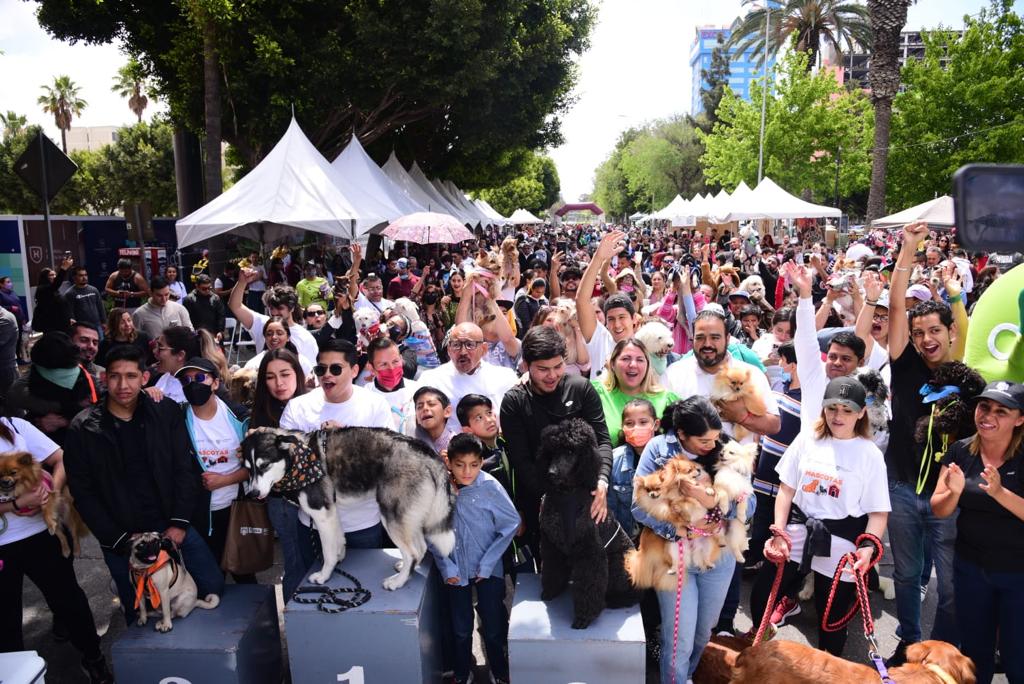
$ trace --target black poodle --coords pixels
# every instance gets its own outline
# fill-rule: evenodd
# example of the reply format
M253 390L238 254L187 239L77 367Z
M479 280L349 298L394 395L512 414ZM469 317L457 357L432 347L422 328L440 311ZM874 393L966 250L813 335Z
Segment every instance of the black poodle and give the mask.
M571 579L574 610L573 629L585 629L607 607L617 608L635 604L639 598L625 571L624 556L634 545L610 513L602 524L595 524L590 514L593 497L591 493L596 487L600 463L594 431L584 420L573 418L542 429L538 465L541 473L546 473L546 493L542 500L539 523L540 528L542 600L549 601L560 595Z
M926 404L931 404L932 408L927 414L918 419L915 429L915 441L920 444L927 444L930 430L933 444L941 444L941 438L945 435L947 444L969 436L976 431L974 423L974 410L977 396L985 389L985 380L973 369L958 360L941 364L933 370L927 385L927 392L922 387L922 395Z

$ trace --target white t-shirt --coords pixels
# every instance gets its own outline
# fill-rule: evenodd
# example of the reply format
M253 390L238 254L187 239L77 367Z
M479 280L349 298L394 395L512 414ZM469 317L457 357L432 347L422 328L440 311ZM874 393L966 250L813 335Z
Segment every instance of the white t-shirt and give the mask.
M380 301L375 303L370 301L365 295L364 293L360 292L355 303L355 310L357 311L364 308L369 308L376 312L379 315L383 314L385 311L394 307L394 302L388 299L382 297Z
M586 345L590 359L590 379L598 379L605 369L605 365L615 345L615 342L610 333L602 323L598 322L596 325L595 330L590 340Z
M168 285L170 291L176 298L172 301L177 301L180 303L187 295L185 285L181 282L176 280Z
M796 309L797 330L793 340L795 353L797 360L797 372L801 388L801 430L813 434L814 427L821 415L824 393L829 381L826 371L817 337L814 306L811 298L801 298Z
M413 395L421 387L421 383L415 380L403 379L403 387L391 392L382 392L372 380L364 386L366 390L382 397L390 405L392 422L391 428L397 432L410 436L414 436L415 428L415 409L413 401Z
M248 290L255 292L262 292L266 290L266 272L263 265L255 265L257 266L250 265L249 268L257 270L261 276L258 279L253 281L248 284Z
M307 358L305 355L299 354L298 357L304 376L307 377L314 371L315 362ZM258 370L263 358L267 352L266 350L260 352L246 363L243 368L246 370Z
M60 447L31 423L19 418L0 418L0 422L8 428L13 435L13 443L0 437L0 452L17 451L29 452L36 462L43 462ZM12 513L5 515L8 527L0 536L0 546L23 540L47 529L41 510L30 516L22 516Z
M362 387L353 386L353 392L349 400L341 403L327 403L322 387L290 400L285 407L280 422L280 428L309 432L319 429L323 422L332 421L346 427L392 427L391 408L383 398ZM344 532L351 532L369 528L380 522L380 513L374 492L361 499L337 503L337 511ZM300 510L300 519L305 525L310 525L308 516Z
M240 445L239 437L230 420L227 408L222 400L215 398L217 405L217 413L209 420L202 420L193 413L192 417L193 433L196 449L204 471L225 474L233 473L240 468L241 464L237 457L237 451ZM238 484L218 488L211 493L210 509L214 511L228 507L237 496Z
M296 348L300 355L315 360L319 350L316 340L306 328L299 324L291 322L289 326L290 334L290 340ZM248 330L255 343L255 348L257 352L263 351L265 343L263 332L264 327L270 316L253 312L253 325Z
M829 438L819 440L802 431L787 449L776 467L781 482L797 490L793 502L809 517L835 520L891 510L886 469L882 453L871 441L860 437L844 440ZM852 542L832 534L830 557L813 557L811 566L814 571L829 577L833 575L843 554L856 550ZM791 524L786 527L793 542L790 559L798 561L802 555L807 533L805 524ZM844 573L842 580L853 581Z
M428 386L440 390L449 398L452 408L452 414L448 421L448 426L454 430L461 430L455 411L459 401L468 394L480 394L486 396L491 400L495 415L499 415L501 402L505 394L518 380L516 373L510 369L490 364L482 360L474 374L463 374L457 371L453 363L449 362L424 372L418 380L421 386Z
M180 381L171 373L164 373L157 381L154 386L162 391L165 396L180 404L186 401Z
M716 374L709 373L700 368L695 355L691 355L677 361L669 366L666 372L667 382L665 388L684 399L698 394L709 398ZM779 415L779 409L765 373L755 366L727 355L728 365L741 365L750 369L751 377L757 392L763 398L768 415ZM756 443L760 438L757 434L749 432L740 442L744 444ZM731 436L735 435L733 423L723 421L723 431Z

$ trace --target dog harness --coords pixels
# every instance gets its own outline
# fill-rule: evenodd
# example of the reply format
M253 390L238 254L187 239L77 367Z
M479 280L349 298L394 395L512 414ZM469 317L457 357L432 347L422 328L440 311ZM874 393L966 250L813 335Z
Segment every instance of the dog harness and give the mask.
M173 575L169 586L173 586L178 578L178 571L177 564L172 562L171 558L165 550L161 549L155 563L141 570L132 569L131 573L135 584L135 597L134 606L137 610L143 598L148 599L154 610L161 605L161 597L151 577L166 564L170 563Z
M48 492L52 494L54 490L52 475L44 469L41 473L42 484ZM33 515L41 509L38 508L23 507L18 508L13 511L17 516L28 516ZM13 503L17 496L11 497L0 497L0 503ZM6 518L3 521L3 529L0 529L0 533L7 529Z
M325 473L322 462L318 454L307 445L300 445L294 448L298 455L295 459L286 458L286 464L288 468L283 478L273 485L272 490L277 493L284 494L296 492L321 481L324 477Z
M949 446L949 435L944 432L941 436L941 449L935 443L934 425L936 419L952 404L948 404L940 410L935 402L953 395L959 395L960 390L957 386L949 385L934 389L930 384L924 384L919 391L922 396L922 402L926 404L932 404L929 417L927 436L927 442L922 457L915 491L919 495L923 492L928 481L932 463L939 463Z

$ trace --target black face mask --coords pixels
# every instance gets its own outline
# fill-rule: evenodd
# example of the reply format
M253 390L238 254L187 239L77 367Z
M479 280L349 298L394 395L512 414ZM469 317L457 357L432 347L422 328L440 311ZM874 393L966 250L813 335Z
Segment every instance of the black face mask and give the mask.
M439 302L440 298L440 293L436 291L431 291L423 294L423 303L427 305L435 305Z
M388 327L388 333L391 340L397 344L402 341L406 337L403 333L402 329L396 326Z
M190 405L194 407L201 406L208 402L213 394L213 387L204 383L196 382L192 382L183 387L183 392L186 399Z

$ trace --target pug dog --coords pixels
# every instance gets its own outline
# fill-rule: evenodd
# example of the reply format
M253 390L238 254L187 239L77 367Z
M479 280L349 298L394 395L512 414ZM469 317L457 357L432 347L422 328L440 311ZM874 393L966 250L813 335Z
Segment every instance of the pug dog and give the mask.
M162 619L155 625L158 632L169 632L173 628L172 618L185 618L196 607L212 609L219 605L219 595L210 594L199 600L197 585L182 563L164 549L166 541L158 532L148 532L133 535L131 539L129 566L132 583L136 590L139 626L147 625L148 618L148 604L161 611Z

